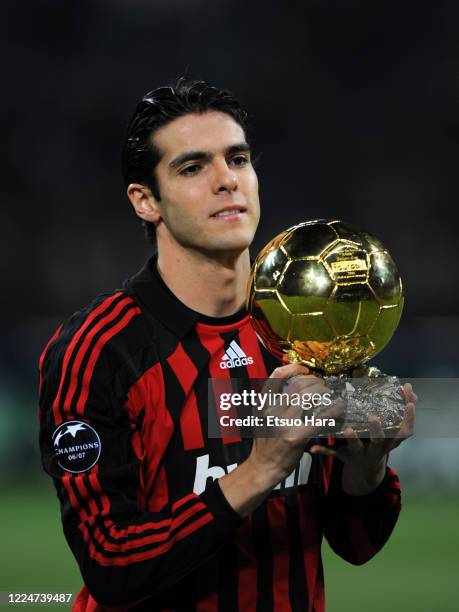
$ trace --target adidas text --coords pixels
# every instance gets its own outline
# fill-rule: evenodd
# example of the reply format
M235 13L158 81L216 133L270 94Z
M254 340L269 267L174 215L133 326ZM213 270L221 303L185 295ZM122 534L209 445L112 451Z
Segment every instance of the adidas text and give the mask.
M233 360L223 361L220 362L220 367L221 369L225 369L248 365L254 364L253 363L253 358L251 357L243 357L241 358L237 358Z

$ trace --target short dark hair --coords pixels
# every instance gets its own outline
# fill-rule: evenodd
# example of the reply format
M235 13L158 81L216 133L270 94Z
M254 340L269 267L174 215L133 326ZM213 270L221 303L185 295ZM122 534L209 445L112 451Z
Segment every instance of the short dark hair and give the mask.
M182 77L175 85L157 88L145 94L137 106L127 129L127 133L122 152L122 167L125 187L134 182L148 186L157 200L161 198L157 178L154 171L161 158L161 153L153 142L152 135L160 128L180 117L192 113L203 113L209 111L218 111L228 114L242 127L247 139L247 114L241 107L239 102L229 91L216 88L201 80L188 80ZM154 245L156 241L155 224L142 220L148 238Z

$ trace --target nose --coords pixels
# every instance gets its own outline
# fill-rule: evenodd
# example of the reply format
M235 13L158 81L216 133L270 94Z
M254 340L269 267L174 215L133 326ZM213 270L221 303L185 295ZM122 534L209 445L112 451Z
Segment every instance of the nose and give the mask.
M227 191L230 192L235 190L238 186L238 182L236 173L230 168L225 160L222 160L215 163L215 192Z

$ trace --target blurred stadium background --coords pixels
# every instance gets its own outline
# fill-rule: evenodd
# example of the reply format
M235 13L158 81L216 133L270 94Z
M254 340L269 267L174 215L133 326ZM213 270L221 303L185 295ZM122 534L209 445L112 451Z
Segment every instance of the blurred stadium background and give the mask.
M231 0L85 0L75 3L48 0L16 2L2 2L4 89L0 102L4 122L3 135L1 234L3 292L0 304L0 480L1 502L0 591L77 591L81 581L60 529L58 505L51 483L42 475L37 447L37 362L41 349L61 320L105 289L111 289L139 268L149 252L123 193L118 161L124 129L140 95L185 73L233 90L250 111L262 196L262 220L254 252L274 234L302 219L338 217L357 224L380 237L393 254L405 281L406 310L392 343L376 361L385 371L413 377L459 377L459 307L457 276L459 117L458 43L459 5L456 1L416 2L409 0L315 0L293 4L267 0L262 4ZM459 444L457 439L413 439L394 452L391 463L400 473L404 491L404 509L391 542L365 567L351 567L324 549L329 612L428 612L457 610L459 559Z

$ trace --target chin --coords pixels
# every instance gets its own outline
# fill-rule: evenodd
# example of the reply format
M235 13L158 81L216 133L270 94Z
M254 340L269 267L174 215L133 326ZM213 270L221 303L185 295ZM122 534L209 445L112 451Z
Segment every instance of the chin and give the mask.
M226 252L241 253L247 249L248 249L254 237L246 237L244 238L227 240L223 240L219 241L219 243L215 245L215 249L221 252Z
M250 247L250 242L246 241L239 240L225 241L222 240L216 244L215 243L206 245L201 248L202 251L205 252L212 257L224 255L232 256L236 257L240 255Z

